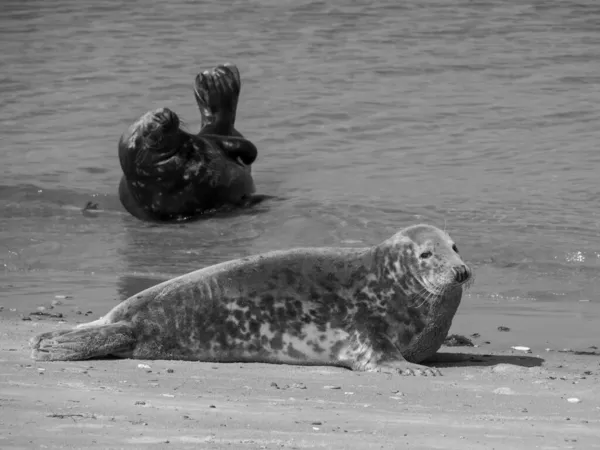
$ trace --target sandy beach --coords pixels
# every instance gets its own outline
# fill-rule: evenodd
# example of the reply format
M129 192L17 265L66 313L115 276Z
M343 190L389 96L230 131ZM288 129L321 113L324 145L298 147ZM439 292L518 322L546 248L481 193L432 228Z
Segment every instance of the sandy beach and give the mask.
M442 377L406 377L354 372L339 368L257 364L223 364L171 361L99 360L72 362L35 362L29 358L28 338L38 333L72 325L94 318L75 314L68 301L45 312L64 315L61 319L4 310L0 321L0 447L4 449L57 448L144 448L269 449L282 448L389 449L517 449L600 448L600 352L590 343L565 340L564 331L554 344L548 331L565 324L575 330L584 323L579 316L560 311L553 315L502 314L488 305L486 315L468 303L464 311L457 315L451 332L470 336L477 347L443 347L432 364L442 370ZM530 353L510 348L522 344L531 345ZM502 322L510 331L499 331L495 325ZM558 345L570 344L578 345L567 351ZM584 326L580 336L591 336ZM537 331L545 327L544 340Z

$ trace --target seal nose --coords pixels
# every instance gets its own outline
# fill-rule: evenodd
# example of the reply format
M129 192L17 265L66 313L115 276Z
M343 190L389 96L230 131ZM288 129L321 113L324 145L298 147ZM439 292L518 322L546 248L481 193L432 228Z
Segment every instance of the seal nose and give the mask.
M470 270L467 266L463 264L454 268L456 282L461 283L463 283L469 279L471 274L470 275Z

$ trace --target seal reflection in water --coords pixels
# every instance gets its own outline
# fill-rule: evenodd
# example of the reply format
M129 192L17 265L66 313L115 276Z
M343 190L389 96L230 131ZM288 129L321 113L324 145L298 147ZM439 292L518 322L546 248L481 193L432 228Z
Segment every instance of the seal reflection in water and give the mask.
M175 359L220 362L259 362L343 366L354 370L435 375L437 370L416 364L433 355L443 343L460 302L464 288L472 279L471 271L458 254L456 245L447 233L428 225L416 225L403 230L381 244L371 248L307 248L272 252L222 263L180 276L145 290L119 304L101 319L68 330L45 333L31 339L32 358L39 360L76 360L107 356L143 359Z
M257 150L253 143L245 139L234 127L237 105L241 84L238 70L234 65L225 64L199 74L195 79L194 93L202 119L200 132L196 136L181 129L179 117L168 108L162 108L146 113L125 132L119 142L119 156L123 174L119 188L119 197L126 210L134 216L143 220L164 221L192 219L208 211L227 205L243 205L252 203L250 196L255 190L250 167L257 157Z

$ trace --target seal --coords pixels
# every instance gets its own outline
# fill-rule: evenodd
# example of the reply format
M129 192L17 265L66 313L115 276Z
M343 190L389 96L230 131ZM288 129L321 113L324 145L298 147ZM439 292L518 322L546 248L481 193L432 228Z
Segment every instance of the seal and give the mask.
M160 108L146 113L130 127L121 137L118 145L119 157L123 173L119 187L119 197L122 204L129 213L142 220L159 221L173 221L194 219L208 211L227 205L241 206L248 203L248 198L256 191L251 172L251 164L257 159L257 150L254 144L245 138L234 127L241 82L237 66L230 64L224 64L198 74L194 86L194 94L202 119L200 132L196 135L184 131L180 126L180 120L176 113L167 108Z
M340 366L359 371L373 371L411 375L437 375L438 370L417 364L432 356L439 349L447 335L465 288L472 281L472 272L459 255L456 245L447 233L430 225L415 225L401 231L377 246L364 248L303 248L271 252L226 262L198 270L164 282L128 298L98 320L71 329L45 333L31 338L32 358L38 360L78 360L108 356L139 359L170 359L218 362L256 362Z

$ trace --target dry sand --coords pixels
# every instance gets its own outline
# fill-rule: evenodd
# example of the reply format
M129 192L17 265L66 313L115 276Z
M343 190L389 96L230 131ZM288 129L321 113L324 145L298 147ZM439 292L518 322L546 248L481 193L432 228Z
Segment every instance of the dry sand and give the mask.
M573 328L598 327L577 317L559 314L544 317L522 314L500 318L517 331L497 332L498 313L479 314L473 307L456 317L452 332L466 335L479 330L481 336L472 340L480 347L442 348L433 364L441 369L443 377L405 377L371 373L359 373L332 367L306 367L260 364L222 364L170 361L102 360L71 362L37 362L30 360L27 339L36 334L96 318L72 315L65 306L66 323L56 319L32 317L31 321L22 321L23 313L4 311L0 313L0 448L116 448L294 449L313 448L340 449L527 449L600 448L600 352L589 345L578 348L583 353L546 351L540 333L519 334L519 329L532 330L545 329L546 338L569 319ZM531 344L532 354L509 349L511 345ZM529 338L530 342L515 342L516 337ZM494 323L484 318L495 317Z

